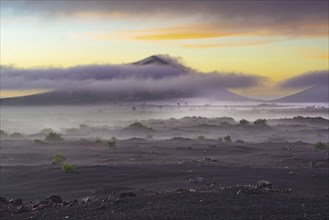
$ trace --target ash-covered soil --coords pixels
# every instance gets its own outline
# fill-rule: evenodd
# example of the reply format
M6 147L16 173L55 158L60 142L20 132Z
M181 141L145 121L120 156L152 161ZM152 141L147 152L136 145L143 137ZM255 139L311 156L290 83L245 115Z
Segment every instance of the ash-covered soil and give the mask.
M328 207L328 197L302 197L290 196L286 194L275 193L257 194L237 194L231 191L195 192L180 191L178 190L173 192L150 193L142 192L137 192L135 197L131 197L123 198L111 196L107 198L101 198L88 201L71 201L58 204L48 204L43 207L37 203L33 204L25 204L17 206L11 205L5 205L12 211L6 211L3 204L1 207L1 219L37 219L42 220L47 219L51 220L64 219L95 219L93 220L106 219L328 219L329 214Z
M143 122L160 136L161 127L166 132L175 128L178 133L202 134L209 128L213 135L219 128L223 133L227 125L226 135L231 132L232 142L204 137L193 139L184 136L159 140L139 138L120 139L116 141L115 147L109 147L107 140L87 137L82 139L66 134L63 141L53 142L37 142L30 138L1 140L1 167L0 171L1 219L329 219L329 202L328 151L314 148L314 144L319 138L322 142L329 137L323 131L328 129L323 119L301 119L272 121L266 128L243 128L238 125L222 124L216 127L217 121L191 118L188 123L182 124L176 121L176 126L168 128L170 123L162 121ZM57 154L65 155L66 163L74 164L77 168L72 172L62 172L60 164L52 164L52 157ZM289 129L294 134L292 140L278 139L270 142L271 134L285 134L286 139L289 135ZM142 127L138 136L147 135L150 129ZM249 134L263 137L254 141L253 137L246 138ZM109 130L105 130L109 138L114 135ZM126 132L123 128L116 129ZM130 128L129 132L137 128Z

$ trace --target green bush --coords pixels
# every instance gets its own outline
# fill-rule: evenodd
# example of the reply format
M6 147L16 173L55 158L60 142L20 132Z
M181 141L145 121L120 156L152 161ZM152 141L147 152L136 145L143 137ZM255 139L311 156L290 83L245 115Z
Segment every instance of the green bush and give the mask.
M254 121L254 125L258 127L264 127L269 126L267 124L267 120L265 119L256 119L258 120Z
M95 144L102 144L103 143L100 137L96 137Z
M53 132L51 132L46 136L45 141L62 141L64 140L59 133Z
M204 140L206 138L202 135L198 135L200 136L196 136L195 139L196 140Z
M55 155L52 157L52 163L55 164L62 164L66 159L67 158L63 155L59 154Z
M319 150L329 150L329 145L321 142L322 141L316 143L312 146L316 149Z
M74 172L76 168L77 167L73 164L65 163L64 165L63 163L61 170L66 173Z
M134 129L148 129L148 127L139 122L135 122L131 124L127 127Z
M18 132L15 132L9 135L11 136L9 137L14 138L24 138L24 135L23 134Z
M84 124L80 124L79 127L81 129L85 129L86 130L91 128L87 125L85 124Z
M45 128L41 130L40 133L47 134L48 134L52 132L54 132L54 130L50 128Z
M240 125L240 126L245 127L251 126L250 125L249 121L248 121L244 119L243 119L239 121Z
M34 139L34 143L39 144L43 144L44 142L42 140L38 139Z
M228 143L231 143L232 141L231 137L229 136L231 135L228 135L224 137L224 141Z
M228 122L224 121L220 123L220 126L223 127L230 127L233 125Z
M112 137L107 143L109 148L113 148L117 146L116 145L117 139L114 137Z
M8 138L9 137L8 133L4 132L6 131L0 130L0 138Z

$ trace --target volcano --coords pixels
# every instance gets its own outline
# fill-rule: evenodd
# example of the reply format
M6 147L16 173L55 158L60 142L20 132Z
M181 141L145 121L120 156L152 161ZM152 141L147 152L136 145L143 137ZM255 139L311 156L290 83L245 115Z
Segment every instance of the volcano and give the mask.
M271 101L273 102L281 102L300 103L329 103L329 94L328 87L322 86L316 86L318 87L313 87L297 93L284 97L277 99Z
M55 90L50 92L20 97L6 98L0 99L1 105L69 105L102 104L117 102L152 101L160 101L177 99L206 98L210 98L215 101L257 101L253 99L238 95L220 86L209 89L208 86L201 83L197 80L196 76L204 76L203 74L195 72L190 68L183 65L175 59L166 55L154 55L136 62L122 65L124 71L119 72L117 67L112 72L108 72L106 68L102 69L100 74L95 74L90 67L88 72L82 73L88 76L87 79L91 82L82 86ZM62 78L77 79L82 75L74 68L65 69L65 73L60 72ZM104 83L108 83L105 88L98 85ZM96 85L88 87L92 82ZM190 78L194 79L193 83L190 82ZM44 77L40 73L38 77ZM124 86L118 86L120 82ZM97 67L98 71L102 67ZM71 74L69 77L65 76ZM126 84L121 82L128 82Z

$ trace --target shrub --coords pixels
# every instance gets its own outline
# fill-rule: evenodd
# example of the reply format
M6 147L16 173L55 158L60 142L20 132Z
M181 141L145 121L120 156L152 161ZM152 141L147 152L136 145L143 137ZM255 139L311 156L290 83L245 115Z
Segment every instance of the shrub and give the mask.
M117 139L114 137L112 137L108 142L108 147L111 148L117 147L116 146Z
M74 172L76 168L77 167L73 164L65 163L64 165L63 163L61 170L66 173Z
M150 135L146 135L145 138L145 139L152 140L153 138L153 136L149 134Z
M322 141L318 142L313 145L315 149L320 150L329 150L329 145L321 142Z
M228 122L224 121L220 123L220 126L223 127L230 127L233 125Z
M47 134L48 134L52 132L54 132L54 130L50 128L45 128L41 130L40 133Z
M0 130L0 138L7 138L9 136L8 133L4 132L6 131Z
M223 140L220 136L218 139L219 142L223 142Z
M131 124L127 127L134 129L147 129L148 127L139 122L135 122Z
M23 134L18 132L15 132L9 135L11 136L9 137L14 138L24 138L24 135Z
M42 140L38 139L34 139L34 143L39 144L43 144L44 142Z
M228 143L232 142L232 140L230 136L231 135L228 135L224 137L224 141Z
M45 141L63 141L63 139L59 133L53 132L51 132L46 136Z
M240 139L239 139L234 142L236 143L240 143L241 144L246 142Z
M254 123L255 126L260 127L264 127L268 126L267 123L266 119L257 119Z
M66 128L66 133L69 134L73 134L74 135L79 134L80 130L79 132L79 129L75 128L68 128L67 130Z
M62 164L66 159L67 158L63 155L59 154L55 155L52 157L52 163L55 164Z
M96 137L95 144L102 144L103 143L100 137Z
M90 128L88 125L84 124L80 124L79 127L81 129L85 129L86 130Z
M206 138L202 135L200 135L194 138L197 140L204 140Z
M245 127L250 126L250 125L249 121L248 121L244 119L243 119L239 121L240 125L240 126Z

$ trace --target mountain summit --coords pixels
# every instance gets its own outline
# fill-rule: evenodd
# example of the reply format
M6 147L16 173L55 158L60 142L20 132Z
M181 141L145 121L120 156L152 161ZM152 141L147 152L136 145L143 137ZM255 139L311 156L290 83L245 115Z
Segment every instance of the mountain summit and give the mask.
M170 65L171 63L171 62L163 58L158 55L159 56L155 55L153 55L144 59L133 63L135 65L142 65L155 64L166 65Z
M192 71L192 69L187 67L182 64L175 58L168 55L153 55L146 58L136 62L132 63L132 65L144 66L149 65L155 65L173 67L177 69L178 69L183 72L187 72Z

